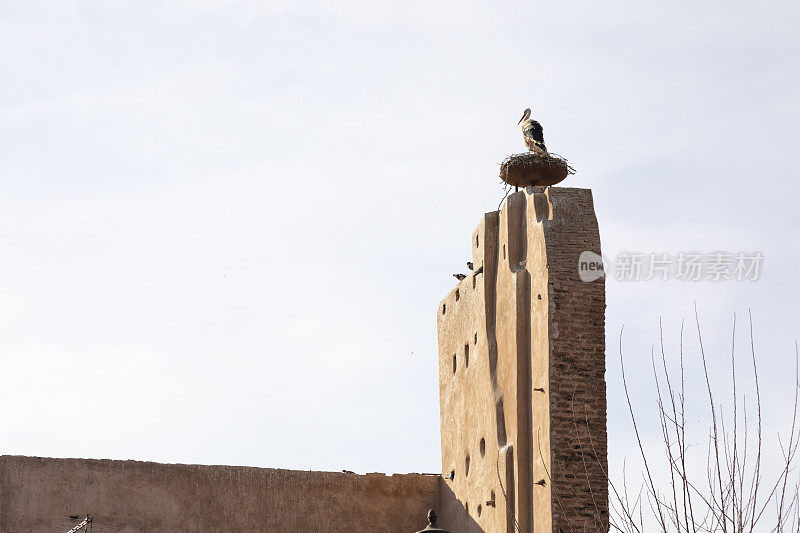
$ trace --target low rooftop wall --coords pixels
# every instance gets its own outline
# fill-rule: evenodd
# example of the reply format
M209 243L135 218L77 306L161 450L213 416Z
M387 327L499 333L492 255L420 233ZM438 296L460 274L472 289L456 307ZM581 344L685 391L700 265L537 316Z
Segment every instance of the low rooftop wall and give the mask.
M274 531L279 532L346 532L358 531L413 532L425 527L427 509L439 507L439 476L416 474L394 475L374 474L360 475L343 473L285 470L247 467L162 464L149 462L0 456L0 533L50 533L69 530L88 514L94 517L94 533L117 532L121 533Z

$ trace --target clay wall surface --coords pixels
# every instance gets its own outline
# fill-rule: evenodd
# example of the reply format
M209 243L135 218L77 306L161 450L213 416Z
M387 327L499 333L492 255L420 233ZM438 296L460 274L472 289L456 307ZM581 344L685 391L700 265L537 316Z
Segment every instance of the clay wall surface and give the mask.
M69 517L93 515L93 533L224 532L348 532L356 531L413 532L425 527L428 508L439 508L439 476L416 474L399 475L369 474L365 475L228 466L206 466L127 461L40 458L34 457L0 456L0 533L43 533L66 532L80 521Z

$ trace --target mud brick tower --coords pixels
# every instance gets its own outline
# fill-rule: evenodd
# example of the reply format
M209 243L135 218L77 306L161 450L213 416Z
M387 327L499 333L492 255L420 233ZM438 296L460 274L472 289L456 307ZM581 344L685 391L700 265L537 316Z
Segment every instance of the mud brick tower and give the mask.
M441 486L442 526L454 532L585 532L608 531L608 507L604 329L605 295L604 277L585 283L579 275L579 257L583 251L602 252L591 192L585 189L530 187L510 195L500 211L485 214L471 238L474 270L442 300L437 311L439 355L442 467L445 479Z

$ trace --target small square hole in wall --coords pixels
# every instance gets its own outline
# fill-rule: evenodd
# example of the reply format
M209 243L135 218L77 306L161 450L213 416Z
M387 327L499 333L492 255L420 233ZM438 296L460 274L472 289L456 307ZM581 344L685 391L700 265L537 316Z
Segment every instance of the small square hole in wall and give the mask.
M455 353L453 356L453 364L452 362L453 368L453 372L455 375L457 368L457 359Z
M472 288L475 289L476 287L476 277L473 273L472 278Z
M477 249L479 246L479 235L476 234L476 243L475 245Z
M457 289L455 293L455 300L458 301L459 301L460 297L460 293L458 289Z
M479 445L479 449L481 457L484 457L485 455L485 438L481 438L480 441Z
M474 335L474 344L477 344L478 341L478 337L476 332Z
M503 245L503 258L505 261L506 257L506 247L507 246Z
M464 348L465 362L465 367L468 367L469 363L469 344L465 344Z
M443 304L442 309L442 314L443 316L446 312L446 304Z

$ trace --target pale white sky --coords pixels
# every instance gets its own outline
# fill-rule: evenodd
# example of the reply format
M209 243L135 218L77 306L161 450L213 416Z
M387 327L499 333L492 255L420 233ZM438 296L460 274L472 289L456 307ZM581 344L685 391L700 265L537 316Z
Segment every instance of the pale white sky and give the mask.
M0 7L0 453L113 458L358 471L437 472L440 468L435 310L470 254L469 238L482 213L496 209L502 196L497 165L507 154L524 150L516 123L525 106L543 123L548 148L569 158L578 173L563 185L593 188L605 252L761 251L766 259L758 282L608 282L609 427L612 464L632 453L615 345L622 323L635 399L650 406L649 353L662 315L673 347L681 317L690 317L695 299L703 317L711 361L723 366L729 352L730 315L753 310L767 399L781 418L798 329L798 133L800 76L797 3L611 3L245 2L210 0L203 2L3 2Z

